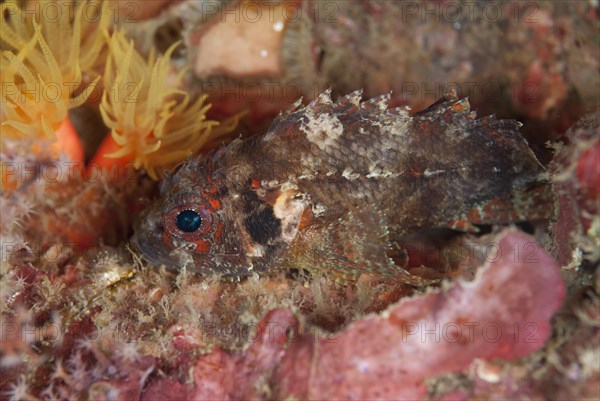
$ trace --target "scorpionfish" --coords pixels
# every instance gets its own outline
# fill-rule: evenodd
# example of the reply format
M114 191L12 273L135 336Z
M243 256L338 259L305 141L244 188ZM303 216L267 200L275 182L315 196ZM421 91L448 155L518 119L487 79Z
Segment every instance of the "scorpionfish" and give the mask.
M543 169L518 130L521 124L513 120L503 120L490 116L478 119L466 99L459 99L453 91L423 111L411 115L406 108L390 108L388 94L364 101L360 90L333 101L329 90L305 106L299 101L277 117L265 134L234 141L206 154L191 157L161 182L159 199L145 210L135 227L133 242L149 262L170 267L237 277L280 269L299 269L330 274L341 281L352 280L364 272L414 285L422 285L427 281L408 272L400 245L402 237L426 228L447 227L464 231L477 230L476 224L502 224L535 218L540 201Z

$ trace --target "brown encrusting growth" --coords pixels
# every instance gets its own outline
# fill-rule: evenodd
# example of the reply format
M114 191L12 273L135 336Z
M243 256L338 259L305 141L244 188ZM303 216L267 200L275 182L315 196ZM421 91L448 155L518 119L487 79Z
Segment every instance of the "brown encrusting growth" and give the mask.
M586 115L569 129L565 135L566 144L557 148L556 154L550 167L553 174L553 183L558 199L559 217L551 229L555 240L554 254L561 265L567 265L571 268L576 268L581 261L585 260L593 265L600 261L600 176L600 109Z
M261 119L267 126L271 117L301 96L310 101L331 85L335 95L342 95L363 87L366 98L393 91L392 104L408 105L417 110L428 106L454 87L461 97L469 97L472 105L483 115L495 113L503 118L516 118L525 123L524 131L527 139L539 145L550 139L558 139L567 128L585 113L599 106L600 80L598 70L600 64L598 6L590 1L508 1L476 2L468 0L450 1L297 0L273 1L223 0L206 5L193 1L183 1L167 9L163 15L131 26L131 34L141 43L166 45L182 38L187 49L176 62L186 64L194 74L189 76L188 89L209 93L216 108L226 113L249 106L255 121ZM227 34L229 52L225 51L217 34ZM249 65L234 58L242 54L247 59L261 62Z

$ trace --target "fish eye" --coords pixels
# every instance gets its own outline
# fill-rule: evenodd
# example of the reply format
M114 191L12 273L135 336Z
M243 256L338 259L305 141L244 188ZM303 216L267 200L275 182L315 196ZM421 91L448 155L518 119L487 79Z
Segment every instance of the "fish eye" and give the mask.
M199 213L194 210L188 209L184 210L177 214L176 219L176 224L179 229L184 232L189 233L197 231L200 227L202 223L202 219Z
M164 228L163 233L170 244L172 238L176 238L191 243L197 244L201 241L214 240L213 235L221 224L217 210L210 201L194 194L185 193L178 196L174 201L174 205L163 213L163 224Z

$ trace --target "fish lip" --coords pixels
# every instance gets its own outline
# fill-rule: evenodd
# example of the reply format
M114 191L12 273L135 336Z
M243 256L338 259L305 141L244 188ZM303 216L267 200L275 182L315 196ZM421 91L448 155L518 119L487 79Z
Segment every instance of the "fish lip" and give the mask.
M138 252L142 258L142 259L151 264L156 265L161 265L161 259L158 255L158 253L154 247L146 245L146 242L140 240L138 233L136 232L130 239L130 244L134 250Z
M147 221L142 218L134 225L134 233L129 241L133 249L136 250L145 261L152 265L159 266L164 266L168 268L174 268L178 266L177 260L172 257L161 248L165 245L162 244L161 235L147 235L148 230L152 229Z
M134 234L130 240L130 244L132 244L134 249L138 251L143 260L156 267L163 266L170 269L176 269L180 264L177 259L172 258L167 254L160 250L157 250L155 246L152 245L139 240L139 238Z

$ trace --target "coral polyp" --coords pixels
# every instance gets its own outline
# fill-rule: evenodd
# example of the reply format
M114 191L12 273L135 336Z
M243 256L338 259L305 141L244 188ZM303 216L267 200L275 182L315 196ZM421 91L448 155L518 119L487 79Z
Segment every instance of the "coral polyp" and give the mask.
M103 95L100 110L105 123L111 130L112 137L120 149L105 156L113 158L129 157L136 168L143 167L152 178L157 179L163 171L174 166L203 147L209 140L231 131L236 125L235 119L220 126L219 121L207 120L206 113L210 107L206 102L206 96L201 96L193 102L189 94L179 88L185 71L175 74L170 72L170 59L179 44L175 43L162 55L157 57L153 49L146 60L135 50L133 41L127 39L123 31L116 30L109 38L109 54L104 75L106 89Z
M85 18L83 14L85 7L93 6L101 7L98 3L80 2L71 9L72 4L68 2L59 2L53 3L57 8L57 19L50 19L23 10L13 1L8 1L0 6L0 43L2 50L0 61L0 82L2 86L2 107L0 115L2 138L35 139L55 139L56 132L67 117L67 111L84 103L91 93L98 81L99 77L92 81L84 78L87 73L91 73L105 45L105 41L101 31L110 25L109 12L100 12L97 20ZM105 2L103 8L108 7Z

